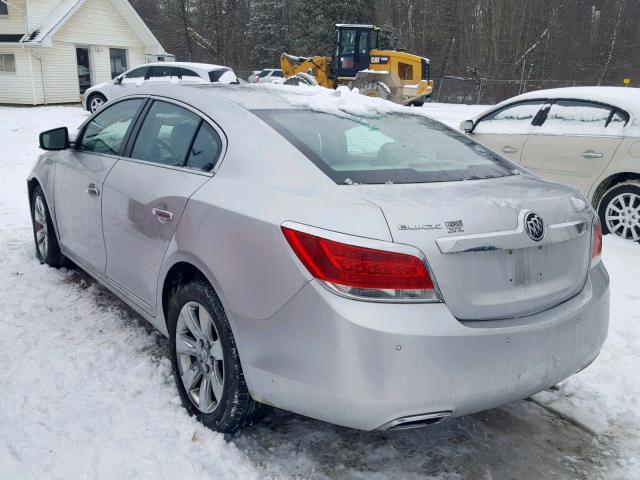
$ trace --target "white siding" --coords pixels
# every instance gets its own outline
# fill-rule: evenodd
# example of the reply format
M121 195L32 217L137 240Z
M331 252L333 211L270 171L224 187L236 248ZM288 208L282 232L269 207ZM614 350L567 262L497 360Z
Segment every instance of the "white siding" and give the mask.
M81 44L145 48L141 42L114 7L110 0L87 0L57 33L54 37L54 41Z
M52 47L32 47L33 75L30 75L27 49L15 48L0 48L0 53L16 52L16 74L0 74L0 103L10 103L33 104L32 81L35 88L36 103L73 103L81 101L77 73L76 46L87 46L91 48L92 84L100 83L111 79L109 48L123 48L127 50L128 69L146 62L146 52L143 44L114 6L110 0L87 0L63 26L53 36ZM30 0L29 5L32 20L42 16L53 9L61 1L51 0ZM25 0L12 0L19 3ZM41 80L44 75L44 86Z
M80 101L79 83L77 73L77 67L75 45L69 44L54 42L53 47L37 49L42 59L45 83L46 103L74 103Z
M29 22L31 31L33 31L43 24L46 21L48 14L52 12L63 0L29 0L28 4Z
M0 103L33 104L32 87L32 76L30 72L28 55L25 50L19 47L15 48L2 47L0 44L0 54L14 54L16 63L16 73L10 73L0 72Z
M23 12L26 9L25 0L10 0L10 3L23 10L21 11L11 6L8 7L8 16L0 16L0 34L23 34L27 33L26 30L25 16Z

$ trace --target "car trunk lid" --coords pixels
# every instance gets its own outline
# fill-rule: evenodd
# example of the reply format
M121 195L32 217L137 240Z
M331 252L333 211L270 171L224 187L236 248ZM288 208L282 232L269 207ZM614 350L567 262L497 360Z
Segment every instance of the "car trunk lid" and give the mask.
M526 174L495 179L436 183L391 185L361 185L350 187L355 194L379 206L385 215L394 241L419 248L426 256L443 299L454 316L462 320L478 320L515 317L531 314L550 308L572 297L583 288L590 260L591 236L591 211L581 196L569 188L548 182ZM527 232L527 222L537 223L531 214L537 214L544 223L544 237L537 242Z

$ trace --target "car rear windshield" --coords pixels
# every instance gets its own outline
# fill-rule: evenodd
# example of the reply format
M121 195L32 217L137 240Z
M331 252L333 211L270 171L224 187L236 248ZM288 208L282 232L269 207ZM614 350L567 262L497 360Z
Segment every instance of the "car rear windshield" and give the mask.
M217 69L215 70L209 71L209 78L212 83L232 83L236 81L236 77L234 73L231 69Z
M384 114L373 117L337 115L307 110L258 110L253 112L264 120L296 147L337 184L423 183L483 179L513 175L514 166L462 135L433 120L418 115L398 114Z

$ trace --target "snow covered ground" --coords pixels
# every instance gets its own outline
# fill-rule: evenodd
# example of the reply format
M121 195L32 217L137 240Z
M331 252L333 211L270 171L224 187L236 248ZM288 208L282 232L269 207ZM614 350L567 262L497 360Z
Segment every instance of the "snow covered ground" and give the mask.
M488 412L449 421L427 429L398 432L361 432L338 427L276 410L263 422L230 439L208 430L190 418L180 406L170 370L165 340L118 300L80 271L54 270L38 264L34 257L25 178L38 153L37 132L60 125L77 126L87 115L77 107L0 108L0 213L0 438L0 479L113 479L132 478L299 479L306 478L439 479L640 478L640 295L636 281L640 267L640 246L611 237L605 238L604 259L611 276L611 332L600 357L591 367L563 383L558 390L543 392L532 401L521 401ZM481 111L483 107L427 103L430 114L454 126Z

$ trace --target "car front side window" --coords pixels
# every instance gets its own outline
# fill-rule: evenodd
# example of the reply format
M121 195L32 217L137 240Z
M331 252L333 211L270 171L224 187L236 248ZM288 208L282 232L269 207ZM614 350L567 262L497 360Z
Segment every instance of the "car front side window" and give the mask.
M545 100L534 100L522 102L508 106L491 113L480 120L472 133L485 134L527 134L531 132L533 121L543 105L545 104Z
M155 101L149 110L141 127L131 154L132 159L142 160L164 165L177 166L183 166L201 121L199 116L187 109L167 102Z
M129 72L125 74L125 78L130 79L136 79L138 78L143 79L146 75L148 68L149 67L141 67L132 70Z
M119 102L102 110L92 118L85 128L78 149L88 152L102 153L118 155L134 118L144 102L144 99L138 98Z

